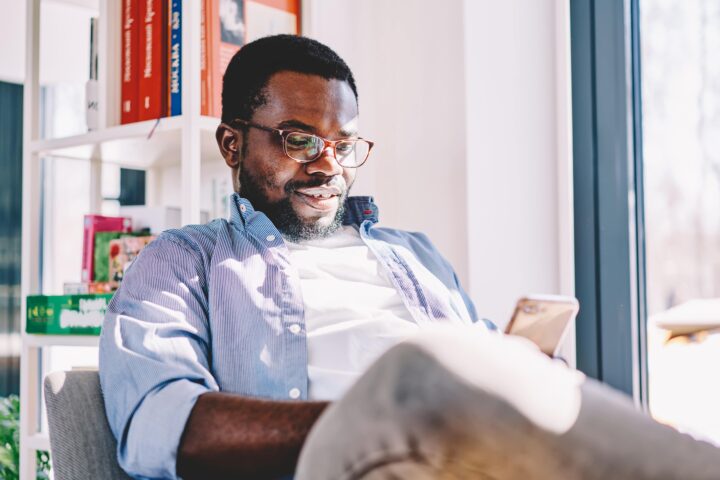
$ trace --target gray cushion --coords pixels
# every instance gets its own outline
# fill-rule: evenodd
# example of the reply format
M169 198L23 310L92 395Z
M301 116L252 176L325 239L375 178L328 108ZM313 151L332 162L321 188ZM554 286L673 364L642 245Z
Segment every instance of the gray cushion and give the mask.
M51 373L45 378L44 387L48 418L52 463L56 480L95 480L99 479L124 480L130 478L120 468L116 459L116 441L110 429L105 413L104 404L97 371L68 371Z

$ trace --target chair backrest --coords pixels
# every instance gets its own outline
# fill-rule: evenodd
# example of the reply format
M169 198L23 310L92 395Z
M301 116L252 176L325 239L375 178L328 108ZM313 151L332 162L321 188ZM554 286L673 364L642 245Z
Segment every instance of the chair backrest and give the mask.
M105 414L104 404L97 371L67 371L50 373L44 380L44 390L47 409L52 462L55 480L95 480L99 479L118 480L126 480L130 478L120 468L116 459L116 441L112 433Z

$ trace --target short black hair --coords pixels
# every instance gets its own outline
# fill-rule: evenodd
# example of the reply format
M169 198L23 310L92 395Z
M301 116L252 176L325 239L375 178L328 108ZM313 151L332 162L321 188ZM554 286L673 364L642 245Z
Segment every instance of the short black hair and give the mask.
M282 34L261 38L245 45L233 56L223 77L222 98L222 122L229 123L238 118L250 121L256 109L265 103L264 90L271 76L282 71L289 71L320 76L324 78L345 81L349 84L357 100L358 96L356 84L351 70L341 57L327 46L315 40L301 36Z

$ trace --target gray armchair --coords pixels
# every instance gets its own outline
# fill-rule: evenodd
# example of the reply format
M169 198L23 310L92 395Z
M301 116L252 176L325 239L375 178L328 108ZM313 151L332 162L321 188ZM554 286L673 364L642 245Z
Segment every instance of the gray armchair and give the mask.
M116 459L116 442L107 420L97 371L67 371L50 373L44 380L44 389L47 408L51 453L54 475L56 480L126 480L130 478L120 468Z

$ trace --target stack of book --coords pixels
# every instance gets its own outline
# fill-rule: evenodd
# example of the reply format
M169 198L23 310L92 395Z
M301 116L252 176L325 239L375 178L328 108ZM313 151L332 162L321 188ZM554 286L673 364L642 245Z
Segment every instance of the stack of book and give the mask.
M81 281L76 283L65 283L63 295L28 295L27 300L27 317L26 332L35 334L78 335L99 335L105 312L114 292L118 288L126 270L139 254L157 236L150 234L150 228L133 231L133 219L129 216L118 217L95 215L85 215L84 222ZM145 213L140 207L136 207L136 212Z
M122 0L121 124L182 114L182 0ZM300 0L191 0L201 2L201 115L220 117L221 111L222 76L231 58L243 44L263 36L280 33L299 34Z
M125 124L143 120L153 119L180 114L181 91L180 86L181 64L181 0L122 0L121 50L122 54L121 73L121 123Z
M69 283L65 285L65 294L109 293L117 289L125 271L142 249L156 237L147 229L132 232L132 220L128 217L112 217L97 215L86 215L84 219L84 234L81 283Z

